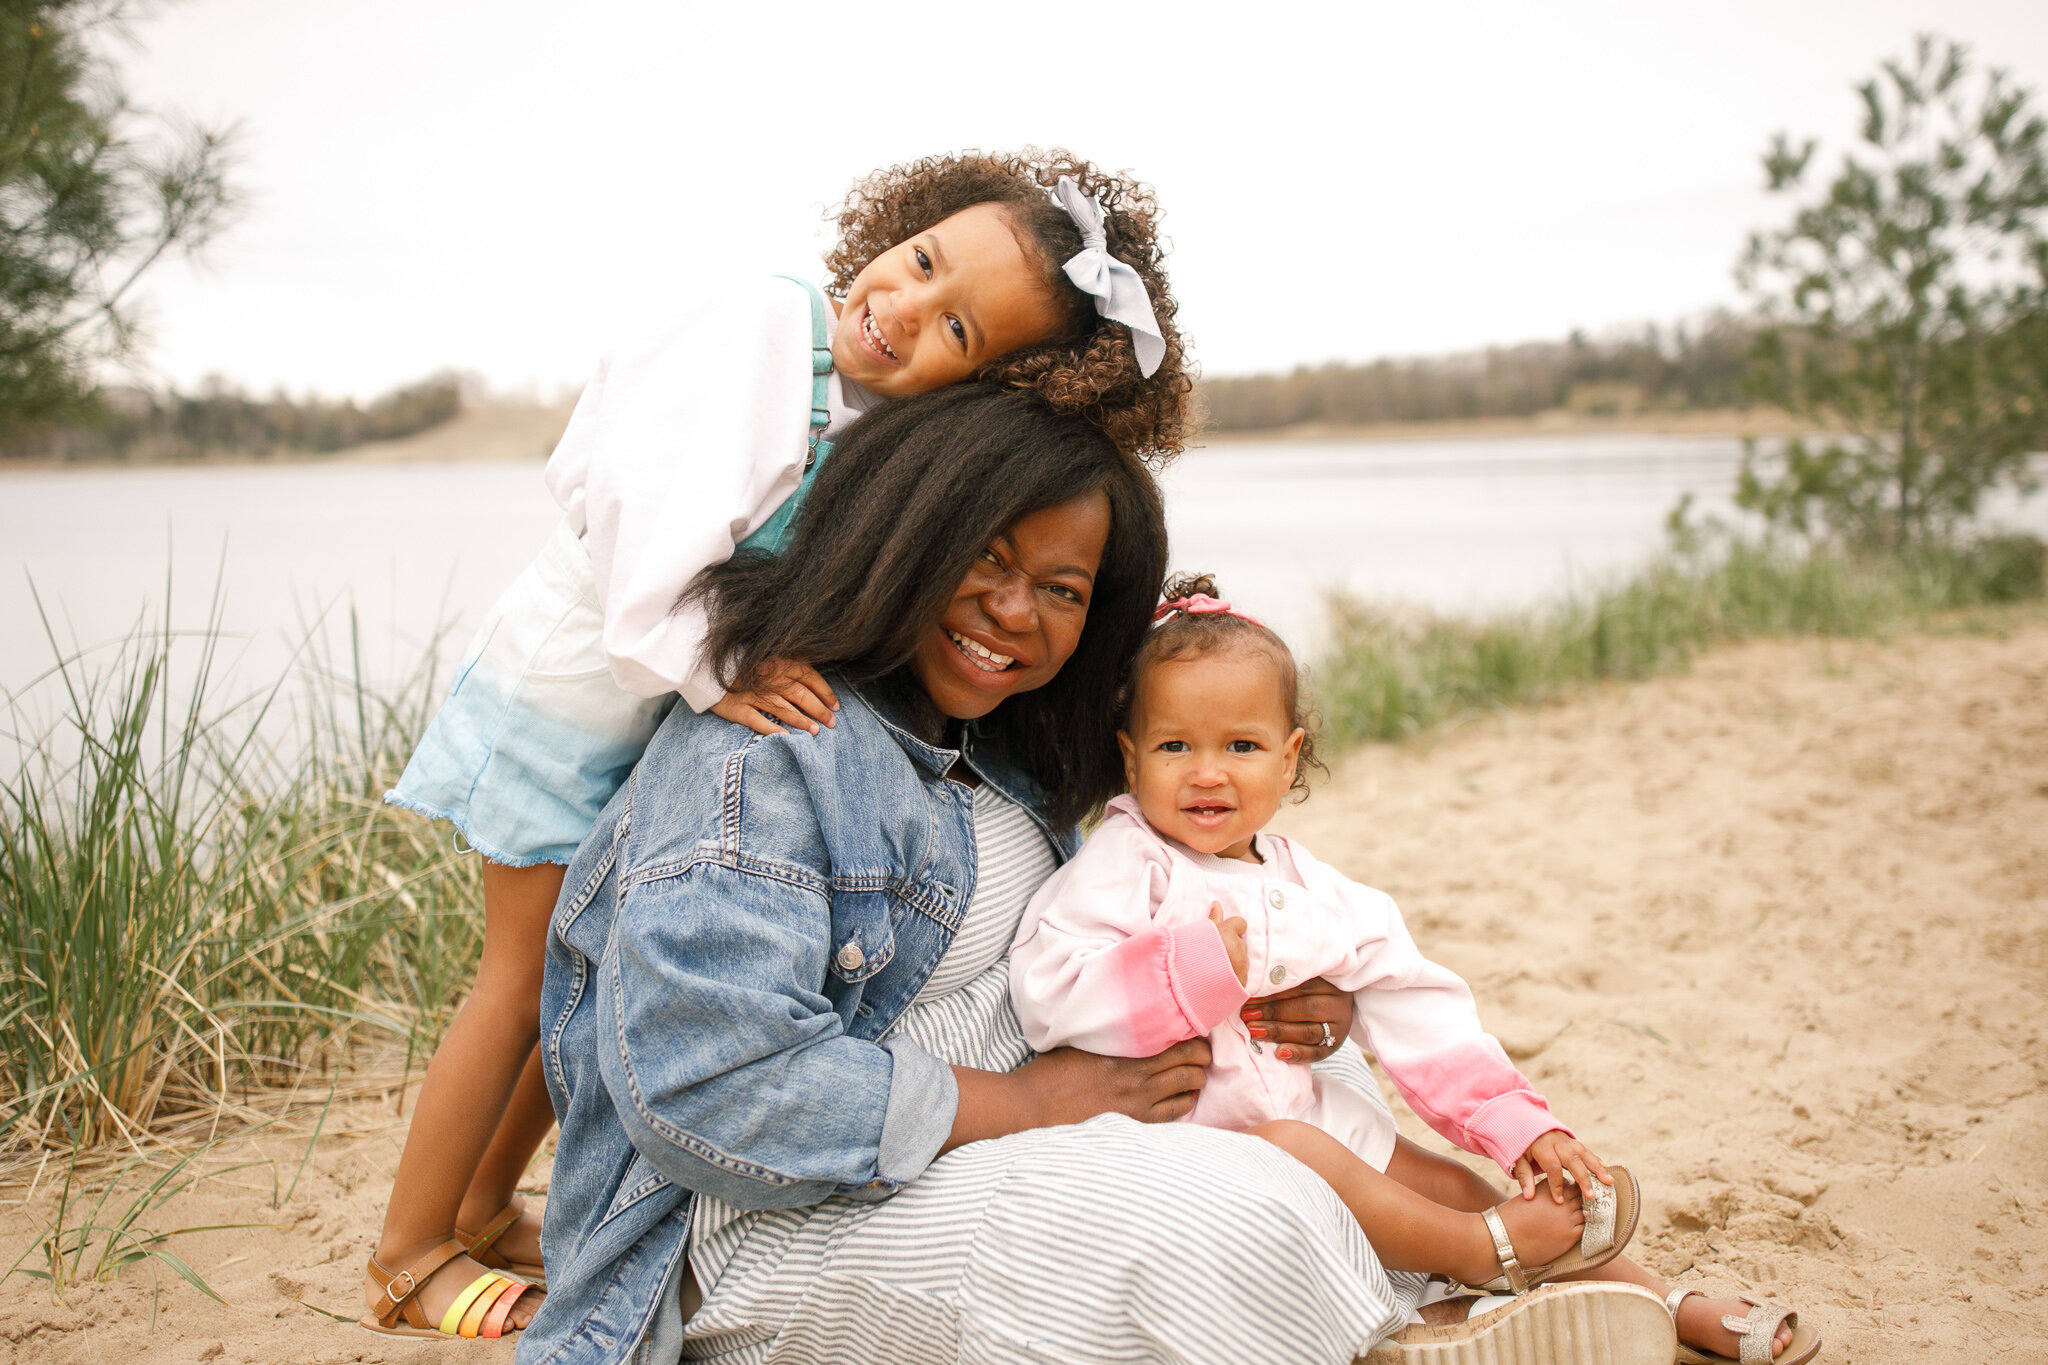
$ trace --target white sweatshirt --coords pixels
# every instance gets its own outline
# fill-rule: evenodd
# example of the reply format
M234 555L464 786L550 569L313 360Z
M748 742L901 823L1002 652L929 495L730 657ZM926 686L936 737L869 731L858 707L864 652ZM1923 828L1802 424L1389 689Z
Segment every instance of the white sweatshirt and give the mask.
M701 655L706 622L700 608L676 609L682 591L701 569L729 558L739 542L768 519L798 486L808 449L813 375L811 303L807 291L791 280L764 276L713 289L657 331L608 355L586 387L545 471L546 484L588 552L603 620L603 656L620 688L647 698L675 692L701 713L725 693ZM848 423L877 397L833 373L828 378L829 436Z

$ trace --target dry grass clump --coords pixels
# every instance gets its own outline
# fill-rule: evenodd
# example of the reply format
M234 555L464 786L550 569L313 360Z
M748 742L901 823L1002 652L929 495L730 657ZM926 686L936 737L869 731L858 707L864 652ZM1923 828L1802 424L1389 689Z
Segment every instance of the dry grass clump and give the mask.
M0 767L0 1178L52 1151L116 1144L137 1153L277 1112L280 1097L333 1094L332 1077L364 1043L401 1051L407 1069L431 1047L467 980L480 943L478 872L430 824L381 804L440 693L429 663L387 695L366 683L352 617L345 667L310 647L290 676L254 696L223 695L218 602L205 630L183 633L146 623L104 651L59 650L48 674L7 704L15 764Z

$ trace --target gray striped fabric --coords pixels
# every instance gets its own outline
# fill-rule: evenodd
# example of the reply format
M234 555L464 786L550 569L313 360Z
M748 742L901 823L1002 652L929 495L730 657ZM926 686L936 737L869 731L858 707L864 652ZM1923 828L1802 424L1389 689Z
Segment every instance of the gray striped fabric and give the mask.
M949 1152L906 1189L881 1204L837 1198L806 1209L746 1213L700 1197L689 1255L705 1301L685 1327L684 1358L742 1365L918 1365L922 1362L1348 1362L1402 1322L1421 1290L1422 1276L1384 1273L1350 1213L1319 1178L1265 1142L1187 1124L1146 1125L1109 1114L1079 1125L1033 1130ZM1052 851L1028 816L984 785L974 796L976 888L959 935L897 1027L938 1058L978 1069L1010 1071L1031 1058L1008 1000L1008 949L1027 900L1055 865ZM1330 1076L1380 1096L1365 1062L1354 1051Z

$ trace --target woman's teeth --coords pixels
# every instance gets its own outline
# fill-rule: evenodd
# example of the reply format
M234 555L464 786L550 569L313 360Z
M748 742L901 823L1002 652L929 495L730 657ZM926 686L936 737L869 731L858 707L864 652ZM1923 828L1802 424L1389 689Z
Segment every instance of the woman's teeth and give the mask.
M1014 661L1014 657L997 653L958 633L948 630L947 634L952 643L978 667L990 672L1005 671Z
M883 338L874 320L871 309L863 309L861 327L864 335L870 340L873 345L892 360L899 359L896 354Z

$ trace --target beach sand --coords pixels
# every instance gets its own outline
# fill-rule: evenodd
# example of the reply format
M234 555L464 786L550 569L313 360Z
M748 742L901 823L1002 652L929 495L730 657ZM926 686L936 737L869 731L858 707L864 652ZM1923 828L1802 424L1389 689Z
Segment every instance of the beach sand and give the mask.
M1707 655L1689 675L1602 689L1558 706L1491 716L1416 743L1363 750L1283 825L1331 863L1396 894L1425 950L1468 976L1490 1028L1594 1150L1637 1171L1647 1198L1634 1254L1680 1282L1796 1305L1827 1338L1826 1361L2048 1361L2048 625L2035 619L2002 635L1917 636L1884 643L1763 643ZM152 1334L150 1277L141 1267L52 1303L47 1287L16 1276L0 1284L0 1363L123 1365L128 1362L510 1361L510 1342L455 1347L375 1338L302 1305L357 1314L361 1268L403 1136L389 1098L337 1109L291 1200L274 1210L269 1167L217 1175L145 1221L151 1228L252 1221L268 1228L204 1233L171 1243L228 1301L224 1308L168 1274ZM307 1146L301 1129L223 1146L213 1159L271 1160L286 1186ZM50 1202L0 1205L0 1267L14 1259Z

